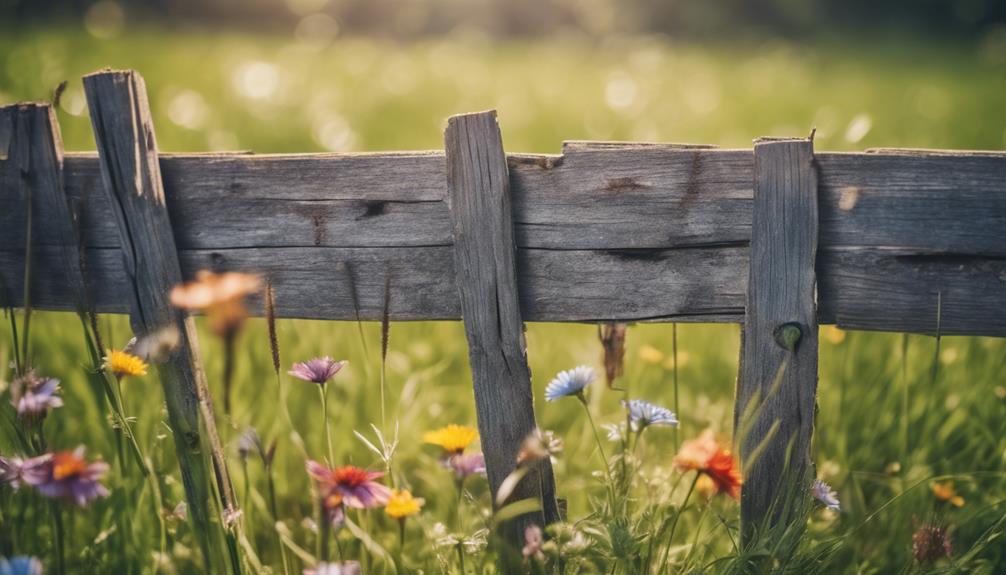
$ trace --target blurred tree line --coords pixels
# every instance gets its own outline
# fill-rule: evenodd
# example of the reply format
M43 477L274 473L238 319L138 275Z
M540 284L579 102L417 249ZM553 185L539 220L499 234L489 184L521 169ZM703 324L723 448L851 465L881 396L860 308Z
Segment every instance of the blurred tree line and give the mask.
M538 36L569 30L593 34L622 33L665 33L674 35L777 34L796 37L833 31L892 29L966 37L1006 24L1006 0L0 0L0 26L18 24L34 20L56 22L82 18L98 4L103 10L120 10L131 21L153 20L216 26L287 29L312 14L324 14L334 18L344 32L386 35L405 38L447 32L462 27L500 36Z

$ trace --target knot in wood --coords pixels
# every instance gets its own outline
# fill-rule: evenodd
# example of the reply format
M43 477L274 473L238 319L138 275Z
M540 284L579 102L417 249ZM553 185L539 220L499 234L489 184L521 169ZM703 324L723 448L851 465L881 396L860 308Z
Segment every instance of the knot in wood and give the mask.
M803 335L803 329L797 322L787 322L776 327L773 333L776 343L781 347L791 352L795 352Z

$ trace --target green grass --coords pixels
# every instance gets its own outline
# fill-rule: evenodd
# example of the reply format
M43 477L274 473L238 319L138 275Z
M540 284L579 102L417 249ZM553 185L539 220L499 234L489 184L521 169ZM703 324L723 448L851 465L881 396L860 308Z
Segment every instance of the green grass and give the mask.
M497 107L508 150L555 152L563 139L648 139L744 146L760 135L803 135L816 125L818 149L838 150L879 146L1006 148L1006 69L975 48L902 39L793 45L781 42L709 46L650 39L620 39L598 44L561 36L551 41L495 44L464 36L406 46L351 37L314 51L281 37L150 29L102 42L71 28L9 30L0 36L0 102L44 98L61 79L71 80L59 114L67 150L94 149L78 77L102 66L137 68L147 80L161 150L251 149L261 152L438 148L448 114ZM1001 540L1006 491L1006 341L980 338L945 338L909 337L905 359L901 334L848 333L842 342L822 338L818 420L813 450L818 471L838 489L844 513L812 512L802 550L836 541L837 549L815 570L852 573L886 573L912 569L911 534L921 521L942 520L952 527L956 560L939 568L1000 573L1006 562ZM476 423L465 339L460 323L393 324L388 367L388 414L401 427L395 479L427 499L427 512L409 529L409 556L435 573L439 564L430 539L435 522L449 520L455 496L451 479L419 440L422 431L454 422ZM309 483L279 408L264 323L254 319L239 340L233 416L220 422L240 498L247 501L245 529L263 562L280 565L267 511L264 473L257 460L248 461L252 490L244 492L242 466L232 448L239 431L250 425L279 444L275 470L281 513L296 543L313 553ZM539 423L566 438L566 448L555 467L561 497L568 498L570 518L581 518L604 493L590 430L574 402L543 403L543 386L557 371L583 363L600 366L600 348L593 325L529 325L528 344ZM380 422L379 325L364 325L368 356L354 324L280 321L283 365L325 353L352 362L330 390L337 458L376 467L376 459L351 432ZM113 497L65 515L69 563L76 572L149 572L160 544L148 486L114 467L108 481ZM34 363L43 374L62 379L66 405L47 418L46 431L51 445L67 449L80 444L111 462L117 457L103 403L97 402L82 368L86 355L76 317L39 312L31 325ZM707 427L729 435L738 350L738 326L679 326L681 439L691 438ZM124 398L143 448L154 463L167 509L183 500L159 384L150 376L125 382ZM642 361L638 352L645 344L670 353L670 327L641 324L630 329L625 379L634 396L672 405L671 375L665 368ZM12 497L4 488L0 552L34 553L50 561L52 534L45 508L36 500ZM737 505L722 499L712 505L724 523L707 518L696 538L697 511L685 513L677 543L699 541L694 568L731 552L727 526L736 529ZM292 419L316 458L325 450L317 391L309 384L289 380ZM184 523L169 517L165 573L196 571L198 547ZM656 485L673 456L673 431L654 428L641 446ZM219 397L222 347L202 329L201 340L212 390ZM959 508L935 500L928 478L951 475L966 503ZM597 389L590 401L601 422L619 421L618 395ZM121 347L131 335L123 317L101 319L105 342ZM397 528L382 516L371 523L380 543L393 550ZM245 70L248 89L267 94L258 100L242 96L235 70ZM482 507L489 501L484 481L467 484ZM4 426L0 453L9 454L13 439ZM8 362L13 353L6 337L0 343L0 359ZM479 523L479 505L468 506L469 526Z

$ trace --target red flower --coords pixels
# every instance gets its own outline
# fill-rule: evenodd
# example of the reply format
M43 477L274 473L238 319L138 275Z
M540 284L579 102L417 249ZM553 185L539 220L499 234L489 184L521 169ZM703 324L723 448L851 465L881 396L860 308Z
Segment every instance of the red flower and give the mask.
M737 461L730 450L726 449L716 440L712 430L706 430L697 438L684 443L673 461L683 471L694 470L709 477L713 481L714 487L713 494L721 492L726 493L735 499L739 499L741 486L743 482Z

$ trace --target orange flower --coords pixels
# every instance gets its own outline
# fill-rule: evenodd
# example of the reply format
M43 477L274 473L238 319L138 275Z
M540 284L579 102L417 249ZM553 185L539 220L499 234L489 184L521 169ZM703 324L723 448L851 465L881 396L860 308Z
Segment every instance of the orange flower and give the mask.
M934 496L939 500L948 502L957 507L962 507L965 502L963 498L956 493L954 483L951 479L950 481L933 483L931 487Z
M261 286L261 280L257 275L235 272L227 272L219 274L203 270L198 272L195 281L176 286L172 290L170 295L171 303L181 309L205 312L208 318L211 331L221 337L232 337L242 325L248 314L243 304L243 298L257 292Z
M716 440L712 430L707 429L698 438L685 442L675 457L674 462L677 467L683 471L698 471L700 478L704 476L711 480L712 485L703 480L703 490L708 492L710 496L722 492L726 493L735 499L739 499L742 480L738 463L731 451L725 448Z

